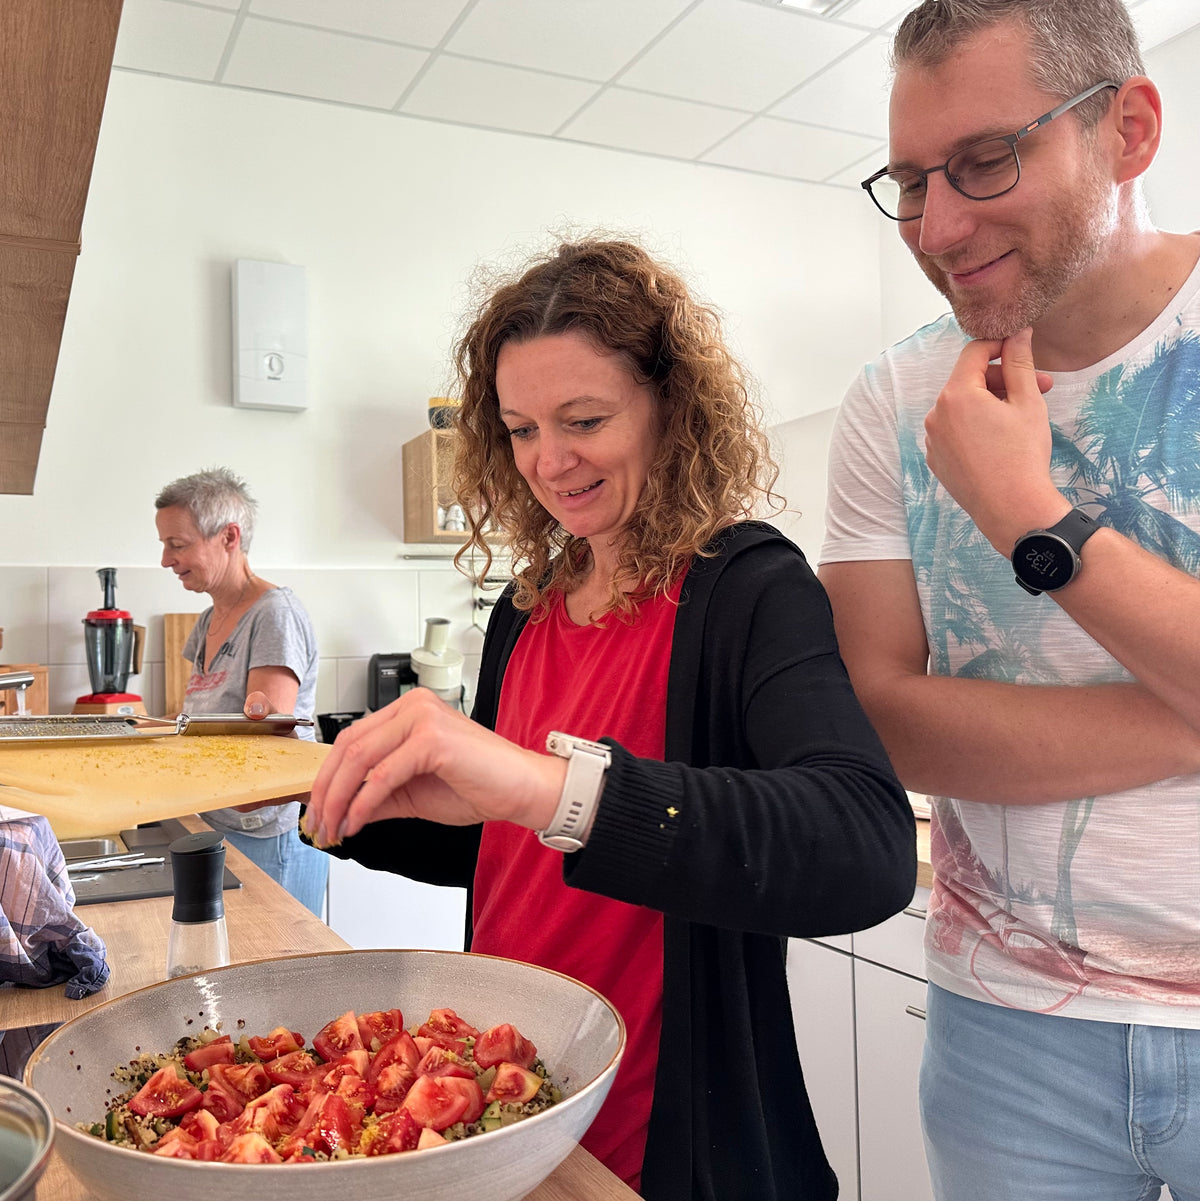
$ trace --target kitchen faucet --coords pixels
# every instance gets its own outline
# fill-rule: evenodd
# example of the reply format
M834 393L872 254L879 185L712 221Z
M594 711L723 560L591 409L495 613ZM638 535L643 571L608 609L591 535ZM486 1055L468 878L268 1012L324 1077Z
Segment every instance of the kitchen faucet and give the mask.
M0 673L0 690L14 690L18 692L23 692L33 685L35 681L35 677L33 673L26 671L17 671L6 673Z
M17 716L24 716L26 712L25 695L29 687L33 685L35 678L33 673L28 671L16 671L5 673L0 673L0 691L10 690L15 691L17 699Z

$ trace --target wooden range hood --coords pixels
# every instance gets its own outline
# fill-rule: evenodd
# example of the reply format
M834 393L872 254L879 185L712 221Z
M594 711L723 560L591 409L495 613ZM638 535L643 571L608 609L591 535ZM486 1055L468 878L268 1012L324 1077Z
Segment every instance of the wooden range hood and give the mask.
M81 227L123 0L1 0L0 5L0 493L32 494L76 258L80 251Z

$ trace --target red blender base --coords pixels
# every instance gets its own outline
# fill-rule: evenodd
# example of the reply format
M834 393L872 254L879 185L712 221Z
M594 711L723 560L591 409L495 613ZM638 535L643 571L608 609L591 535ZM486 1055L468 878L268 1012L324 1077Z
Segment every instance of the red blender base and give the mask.
M71 711L75 714L106 714L129 715L146 715L146 710L141 695L123 693L100 693L84 695L77 699Z

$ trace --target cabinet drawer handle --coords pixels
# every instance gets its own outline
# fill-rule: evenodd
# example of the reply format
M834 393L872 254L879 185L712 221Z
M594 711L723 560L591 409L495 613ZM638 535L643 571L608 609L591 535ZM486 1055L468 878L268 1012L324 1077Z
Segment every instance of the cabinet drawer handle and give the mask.
M926 1011L913 1005L907 1005L905 1008L905 1013L921 1020L926 1020Z
M925 920L927 916L927 911L916 907L907 907L902 911L904 915L920 919Z

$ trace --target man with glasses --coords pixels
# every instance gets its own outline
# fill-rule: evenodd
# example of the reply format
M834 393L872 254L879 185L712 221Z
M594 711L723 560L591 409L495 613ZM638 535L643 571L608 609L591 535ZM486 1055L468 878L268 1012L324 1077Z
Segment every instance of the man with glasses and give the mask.
M1200 1200L1200 256L1200 234L1168 234L1152 227L1138 184L1159 146L1161 107L1121 0L928 0L906 17L895 36L888 164L862 184L954 310L868 364L846 397L833 438L827 535L820 574L833 604L840 647L858 692L908 789L933 796L934 884L926 933L929 1000L921 1095L931 1174L939 1201L1140 1201L1167 1182L1176 1201Z

